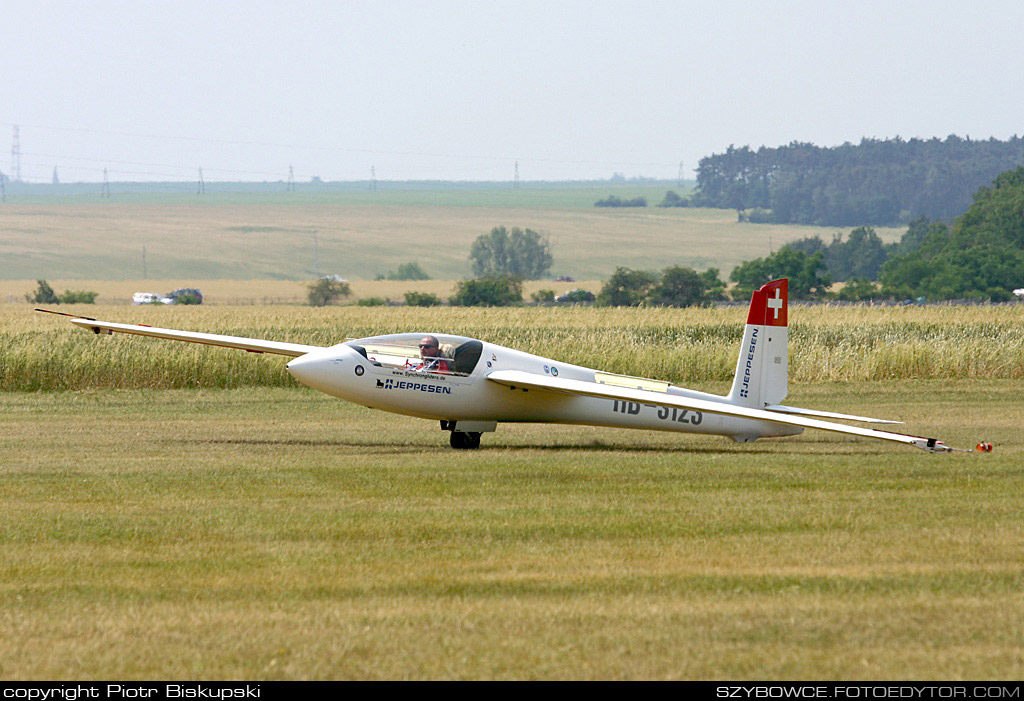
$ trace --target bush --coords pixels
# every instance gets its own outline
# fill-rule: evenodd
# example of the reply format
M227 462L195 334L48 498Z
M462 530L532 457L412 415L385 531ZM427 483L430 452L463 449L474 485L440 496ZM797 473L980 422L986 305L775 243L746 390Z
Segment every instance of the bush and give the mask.
M389 280L406 281L412 280L417 281L432 279L422 268L418 262L407 262L399 265L397 271L390 271L385 275L379 275L374 279L381 280L385 279Z
M512 306L522 302L522 282L519 278L509 275L502 276L488 276L475 279L460 281L457 285L455 293L448 301L454 306Z
M866 301L882 297L881 290L879 285L865 278L853 277L846 281L845 285L836 295L837 299L843 301Z
M190 293L183 293L185 294L180 294L174 297L175 302L173 303L180 305L197 305L202 303L201 298L197 295Z
M599 207L647 207L647 200L643 197L639 197L631 199L622 199L614 195L610 195L609 197L595 202L594 206Z
M760 207L756 207L746 211L741 210L738 216L738 222L761 223L774 223L774 216L772 210Z
M44 280L37 280L38 287L34 294L28 294L25 296L27 301L31 303L48 304L59 304L60 300L50 285Z
M547 289L542 289L531 294L531 299L538 304L549 304L555 302L555 294L553 290Z
M724 298L725 283L720 279L718 269L711 268L699 274L691 268L676 265L665 268L661 273L619 267L598 293L596 301L599 306L638 306L643 304L682 307L708 304ZM592 300L593 296L583 290L577 290L573 292L588 294ZM581 299L572 301L586 301Z
M356 303L357 306L364 307L387 306L387 299L380 297L367 297L359 299Z
M69 304L94 304L99 292L82 290L78 291L65 290L59 297L60 303Z
M676 192L670 190L666 192L666 194L662 202L656 206L666 208L671 207L689 207L690 204L688 200L679 196Z
M594 302L596 298L593 292L578 288L569 291L555 298L555 301L562 303L590 303Z
M411 291L404 294L405 301L408 306L423 307L430 307L442 305L442 301L436 294L422 292Z
M351 290L349 284L345 282L324 278L315 281L308 286L308 302L310 306L320 307L330 304L340 297L343 298L351 295Z
M658 282L658 275L654 271L640 270L634 270L623 267L618 267L609 279L602 287L596 298L598 305L603 306L638 306L646 301L648 295Z

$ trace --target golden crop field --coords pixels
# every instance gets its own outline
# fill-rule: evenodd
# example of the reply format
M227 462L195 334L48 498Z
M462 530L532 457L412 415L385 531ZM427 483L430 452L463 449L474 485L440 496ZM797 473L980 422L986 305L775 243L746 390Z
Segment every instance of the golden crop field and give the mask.
M560 360L619 373L646 376L689 385L726 382L733 377L746 306L702 309L602 309L589 307L472 309L462 308L247 306L142 306L138 307L82 305L66 310L106 320L327 346L351 338L406 331L435 331L480 338ZM895 307L792 305L790 320L790 377L795 382L925 379L1024 379L1024 305ZM294 386L278 358L123 336L97 338L54 316L33 312L28 304L0 305L0 390L278 386Z
M351 280L371 280L404 262L417 261L433 278L452 280L471 276L468 256L472 240L498 226L530 228L550 236L555 260L551 276L568 275L585 280L605 279L618 265L655 270L678 263L700 269L717 266L726 275L738 262L764 256L788 241L817 234L830 241L835 228L737 223L735 211L707 209L610 209L593 207L591 198L543 200L530 207L494 194L486 198L464 195L422 194L380 192L376 198L326 194L298 199L257 195L205 200L157 196L91 201L81 198L58 202L8 203L0 208L0 279L119 280L174 280L177 286L197 287L191 281L219 279L309 280L318 273L337 274ZM898 240L903 230L878 229L885 242Z

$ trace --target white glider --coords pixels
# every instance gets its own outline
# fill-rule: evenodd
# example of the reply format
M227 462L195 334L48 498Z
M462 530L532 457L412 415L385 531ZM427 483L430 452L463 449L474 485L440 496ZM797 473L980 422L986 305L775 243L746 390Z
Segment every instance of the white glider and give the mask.
M351 340L326 347L106 322L84 317L72 317L71 323L99 334L124 333L290 356L287 369L299 382L336 397L376 409L438 421L442 429L449 431L452 448L479 448L481 433L494 431L501 422L561 423L722 435L739 442L796 434L810 428L906 444L933 452L950 452L954 449L935 439L838 423L834 420L890 424L898 422L781 405L788 391L788 280L772 281L753 293L731 393L720 396L679 387L663 381L619 375L560 362L480 340L440 333L403 333ZM990 444L981 443L977 450L991 450Z

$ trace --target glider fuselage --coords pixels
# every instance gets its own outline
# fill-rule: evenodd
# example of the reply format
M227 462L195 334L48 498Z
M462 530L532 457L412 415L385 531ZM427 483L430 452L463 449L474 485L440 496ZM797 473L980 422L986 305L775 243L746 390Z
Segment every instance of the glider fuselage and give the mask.
M563 423L724 435L740 440L799 433L802 429L761 421L631 401L583 396L488 382L487 375L498 370L517 370L540 376L661 392L665 394L724 403L725 397L677 387L665 382L616 375L543 357L479 340L435 334L454 350L455 358L451 372L440 373L415 370L415 340L432 334L399 334L350 341L296 358L287 364L288 371L303 383L324 393L372 408L422 418L454 422L512 422ZM468 352L467 362L460 362Z

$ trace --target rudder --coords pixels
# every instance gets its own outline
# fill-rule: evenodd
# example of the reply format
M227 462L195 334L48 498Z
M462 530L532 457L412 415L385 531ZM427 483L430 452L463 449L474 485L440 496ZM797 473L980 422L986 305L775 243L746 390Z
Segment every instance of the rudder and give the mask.
M788 393L788 278L770 282L753 292L733 385L728 398L731 403L741 406L760 408L781 403Z

